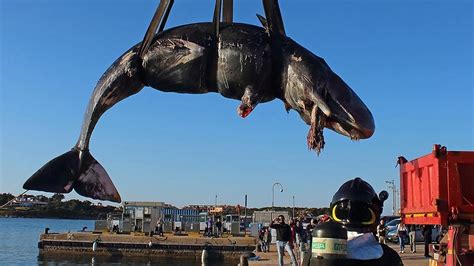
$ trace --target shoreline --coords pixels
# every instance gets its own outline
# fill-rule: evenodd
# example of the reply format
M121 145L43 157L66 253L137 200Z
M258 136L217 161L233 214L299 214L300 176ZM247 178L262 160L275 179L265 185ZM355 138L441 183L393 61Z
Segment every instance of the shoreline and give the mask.
M93 218L72 218L54 217L32 217L14 216L4 216L0 215L0 218L9 219L44 219L61 220L81 220L94 221L97 219Z

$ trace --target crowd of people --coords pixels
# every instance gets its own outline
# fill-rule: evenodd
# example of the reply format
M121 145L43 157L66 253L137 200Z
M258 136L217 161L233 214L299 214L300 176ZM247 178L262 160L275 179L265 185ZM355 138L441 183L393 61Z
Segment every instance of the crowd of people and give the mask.
M377 265L398 266L403 265L400 255L386 244L386 240L389 233L385 221L381 216L383 209L383 202L388 198L388 194L385 190L377 194L371 185L360 178L355 178L344 183L334 195L330 207L331 217L327 216L319 221L313 220L304 228L300 220L291 218L287 224L284 216L280 216L271 222L269 228L261 228L259 238L263 252L269 251L269 243L272 239L269 229L274 229L276 233L276 243L279 265L283 265L283 257L285 250L290 257L292 265L303 265L303 261L309 255L309 260L316 262L322 258L327 260L335 265L348 265L352 263L356 265ZM418 225L406 225L401 220L396 228L396 233L400 246L400 253L405 253L405 242L409 240L411 252L416 253L416 232L421 230ZM312 253L311 241L323 241L328 236L333 236L338 240L341 232L347 232L347 241L343 249L325 249L322 245L315 248L318 252ZM428 248L432 240L432 225L423 225L421 231L425 247L425 256L429 257ZM324 237L313 237L313 231L316 227L319 236L325 230ZM316 226L330 219L332 222L330 226ZM307 260L304 265L309 265Z
M280 215L271 221L269 226L258 225L258 239L262 252L270 252L271 243L275 240L279 266L283 264L285 250L290 258L292 265L310 265L309 261L324 259L334 261L338 260L345 265L352 263L356 265L377 265L398 266L403 265L400 255L386 244L388 235L392 241L394 229L399 243L399 253L405 253L405 243L409 243L411 252L416 253L417 232L422 235L424 244L424 257L429 257L429 245L432 241L433 225L416 225L412 224L406 225L403 220L395 220L396 228L388 230L385 218L380 216L383 210L383 202L388 198L388 194L385 190L377 194L370 184L359 178L355 178L344 183L334 195L330 207L330 215L322 215L312 219L304 226L303 221L308 222L303 218L292 218L287 221L284 215ZM211 237L222 237L223 225L219 217L209 217L204 232L204 236ZM321 243L332 238L339 240L344 239L344 243L338 243L339 250L321 248ZM163 236L163 222L161 218L156 224L155 232ZM315 241L315 247L312 247L312 241ZM318 225L327 222L331 222L320 226ZM344 236L341 239L341 231ZM313 240L313 230L315 235Z
M317 224L327 221L330 217L326 215L318 219L314 218L310 220L310 223L303 227L303 219L298 218L290 219L287 224L284 216L280 215L271 222L270 226L266 227L261 227L259 230L259 240L262 252L270 252L270 244L272 240L271 229L275 229L276 235L276 246L278 254L278 260L280 265L283 265L283 254L286 250L290 257L293 265L301 265L305 252L311 252L311 248L312 232ZM301 263L296 263L298 259Z
M258 238L262 252L269 252L271 244L275 239L279 265L283 265L285 250L290 257L292 265L309 265L308 260L319 260L323 258L329 260L339 260L345 263L357 263L354 265L377 265L398 266L403 265L400 255L385 244L389 234L385 219L381 215L383 208L383 203L389 195L385 190L377 194L370 184L359 178L355 178L344 183L334 195L330 207L331 216L324 215L311 219L307 225L303 226L303 218L292 218L287 222L284 215L280 215L271 221L270 226L258 226ZM405 243L409 241L411 253L416 253L416 233L420 231L423 237L425 257L429 257L429 245L432 241L433 226L429 225L405 225L402 219L395 228L400 248L399 253L405 253ZM208 237L222 237L223 224L218 216L214 222L210 216L206 223L204 235ZM347 234L346 242L339 244L339 249L327 250L317 245L332 237L339 240L344 238L339 237L341 232L345 235ZM157 223L155 230L159 235L163 235L163 222L161 218ZM316 248L312 247L312 240L316 243ZM321 226L317 225L326 222L332 222ZM315 236L313 240L313 232L316 228ZM324 249L324 253L315 252ZM325 237L320 236L324 230ZM272 237L272 232L276 233Z
M416 253L416 232L421 228L421 234L423 239L424 247L424 256L429 258L429 244L433 241L432 237L433 225L419 225L411 224L407 226L401 221L396 228L396 236L398 237L399 247L399 253L405 253L405 245L408 240L410 248L410 253ZM380 244L386 244L387 234L388 229L385 225L385 220L381 218L380 223L377 227L377 236Z
M324 216L320 219L311 219L310 223L305 228L300 218L291 219L286 224L284 216L279 216L267 227L262 227L259 231L259 240L262 252L270 252L270 245L272 240L271 229L276 229L276 246L278 254L279 265L283 265L283 253L286 251L289 255L293 265L300 265L304 256L304 252L311 252L312 231L318 224L330 220L329 216ZM397 235L400 248L399 253L404 253L406 240L408 238L411 253L416 253L416 231L420 226L412 224L408 226L402 222L397 225ZM421 230L424 246L424 256L429 258L429 245L432 241L432 225L422 225ZM386 244L388 230L385 224L385 220L381 219L376 232L378 240L380 244ZM297 263L298 258L301 262Z

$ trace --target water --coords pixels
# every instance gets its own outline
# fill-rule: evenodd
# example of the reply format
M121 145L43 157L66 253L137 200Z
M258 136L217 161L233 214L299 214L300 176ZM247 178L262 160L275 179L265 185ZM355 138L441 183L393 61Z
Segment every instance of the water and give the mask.
M18 218L0 218L0 260L1 264L15 264L28 265L40 263L42 262L38 260L39 251L38 246L39 237L46 227L50 228L50 232L58 232L79 231L86 225L90 231L94 226L94 221L88 220L76 220L54 219L40 219Z
M46 227L50 228L50 232L72 232L79 231L85 226L91 231L94 227L94 221L90 220L41 219L19 218L0 218L0 265L68 265L72 264L89 265L119 265L123 264L142 265L201 265L200 261L186 259L170 258L128 257L102 257L87 255L54 256L40 257L38 246L39 237ZM211 263L205 265L236 265L238 261L221 262L217 263Z

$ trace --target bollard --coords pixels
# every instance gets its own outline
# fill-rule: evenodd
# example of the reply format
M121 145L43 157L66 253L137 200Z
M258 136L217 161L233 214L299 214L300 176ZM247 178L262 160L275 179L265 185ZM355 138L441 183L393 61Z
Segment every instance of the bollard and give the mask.
M202 252L201 261L203 265L206 265L208 260L208 251L204 249Z
M50 229L51 228L46 227L44 231L44 234L48 234Z
M238 265L243 266L247 266L249 265L248 261L248 257L244 255L241 255L240 258L240 264Z
M95 252L97 248L97 241L94 241L92 247L92 251Z

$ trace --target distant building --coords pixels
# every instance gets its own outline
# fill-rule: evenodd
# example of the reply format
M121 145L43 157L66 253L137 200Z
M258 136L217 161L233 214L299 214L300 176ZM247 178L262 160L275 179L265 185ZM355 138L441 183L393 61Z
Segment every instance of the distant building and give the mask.
M192 205L184 206L183 209L190 209L197 210L201 212L207 211L211 208L215 206L213 205L207 205L204 204L200 205Z
M220 205L210 205L204 204L198 205L194 204L196 205L189 205L182 208L185 209L192 209L197 210L201 212L208 212L214 209L215 208L221 208L222 210L222 214L233 214L238 213L239 215L242 209L244 208L238 205L237 206L231 205L222 204Z
M161 217L161 210L167 205L163 202L148 202L128 201L124 201L123 204L123 211L122 216L121 227L122 231L127 232L135 231L146 232L150 232L152 227Z
M199 211L195 209L179 209L172 205L161 202L149 202L127 201L123 203L123 211L121 225L121 230L124 232L138 231L139 232L149 232L154 231L154 229L160 219L165 223L165 231L170 231L174 229L174 223L183 223L182 227L186 223L199 223Z
M286 221L289 221L290 216L288 211L255 211L252 216L252 222L255 224L261 224L265 226L269 225L273 219L277 218L280 214L284 216Z
M8 204L8 206L15 207L26 207L41 206L45 206L49 204L46 202L37 200L35 196L29 195L23 195L16 198Z

